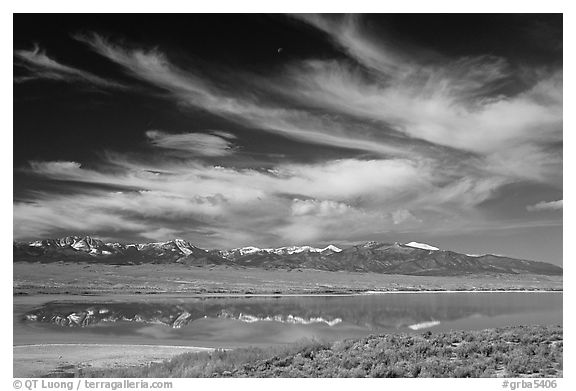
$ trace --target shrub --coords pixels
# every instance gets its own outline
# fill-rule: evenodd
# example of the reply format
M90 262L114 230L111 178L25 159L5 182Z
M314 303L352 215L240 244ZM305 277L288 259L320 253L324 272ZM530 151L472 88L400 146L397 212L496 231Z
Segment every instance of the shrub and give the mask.
M505 368L507 377L524 375L555 376L561 375L563 347L561 327L534 327L530 328L508 328L493 330L416 335L412 334L396 334L330 343L319 341L303 341L290 345L265 348L247 348L183 354L161 363L140 367L78 373L77 376L120 377L202 377L223 376L246 377L366 377L471 377L494 376Z

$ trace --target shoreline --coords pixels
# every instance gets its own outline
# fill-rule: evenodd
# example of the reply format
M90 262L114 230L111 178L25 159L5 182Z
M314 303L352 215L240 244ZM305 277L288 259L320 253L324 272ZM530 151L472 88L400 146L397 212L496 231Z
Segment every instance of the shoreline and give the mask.
M192 297L305 296L325 296L360 295L396 293L489 292L561 292L563 288L563 276L523 275L442 276L438 277L347 272L309 271L305 273L275 270L215 268L211 269L184 267L180 265L143 265L137 268L119 267L104 265L50 264L14 264L13 279L13 296L50 295L124 295L128 294L147 296L172 294Z
M460 330L440 331L432 334L399 332L382 335L372 334L367 336L327 342L310 341L278 346L227 349L219 355L181 355L186 349L171 346L156 356L153 361L145 362L150 357L150 349L144 345L104 345L108 350L94 360L67 361L66 366L54 358L61 351L53 352L49 362L44 358L43 366L44 376L105 377L145 378L152 377L288 377L297 373L298 377L415 377L428 377L432 374L444 377L563 377L562 357L563 325L520 325L474 330ZM66 360L72 357L84 358L79 350L89 348L91 344L77 344L68 348ZM526 348L544 344L549 354L527 355ZM375 353L388 352L389 365L381 366L374 359ZM139 351L143 353L138 362L127 356L129 350ZM487 354L483 347L488 343L495 351ZM21 362L20 369L32 371ZM27 363L32 363L32 356L27 356ZM196 352L207 351L211 348L202 348ZM525 361L521 365L516 361L520 358ZM168 361L160 360L162 354Z
M253 297L348 297L395 294L433 294L456 293L557 293L563 293L563 289L527 289L523 290L519 289L485 290L424 290L373 291L357 292L327 293L320 292L318 293L220 293L216 292L212 293L189 293L185 291L139 292L111 292L107 291L86 293L56 292L20 293L14 293L12 297L51 296L72 296L76 297L80 296L85 297L112 296L159 297L165 296L198 298L240 297L244 298Z
M19 378L54 376L58 377L74 375L81 375L85 371L113 369L144 366L160 362L185 353L213 352L215 348L175 345L117 344L65 343L56 344L45 344L19 345L13 346L13 376Z
M169 349L181 349L185 350L190 349L194 349L200 351L212 351L219 348L213 347L187 346L185 345L165 345L143 344L125 344L121 343L117 344L85 343L47 343L45 344L27 344L13 345L13 349L24 348L40 348L63 347L108 347L112 348L123 347L133 347L156 348L160 349L164 348Z

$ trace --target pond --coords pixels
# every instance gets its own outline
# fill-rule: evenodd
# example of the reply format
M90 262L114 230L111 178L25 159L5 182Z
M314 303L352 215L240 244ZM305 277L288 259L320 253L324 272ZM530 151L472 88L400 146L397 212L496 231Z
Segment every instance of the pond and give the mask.
M130 296L115 297L97 296L70 296L63 300L59 297L14 298L14 345L65 343L138 344L217 347L260 346L294 342L303 339L335 340L391 332L404 332L441 331L455 329L480 329L515 325L550 324L562 324L562 292L439 292L435 293L408 293L342 296L268 296L222 297Z

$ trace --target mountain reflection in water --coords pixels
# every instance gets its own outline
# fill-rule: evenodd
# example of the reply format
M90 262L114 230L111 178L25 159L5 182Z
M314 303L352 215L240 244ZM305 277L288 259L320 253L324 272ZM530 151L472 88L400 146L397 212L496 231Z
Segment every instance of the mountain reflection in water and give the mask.
M562 323L562 293L517 293L503 292L499 293L438 293L396 294L365 296L299 297L187 298L175 298L163 300L143 298L132 302L92 302L56 301L47 303L24 314L21 319L24 324L35 324L63 330L82 329L103 333L109 332L111 327L117 333L134 333L134 327L144 328L155 337L168 337L175 334L165 330L149 329L154 325L170 329L187 329L191 333L196 325L199 330L210 324L222 326L224 320L244 323L255 332L260 329L256 325L273 324L276 331L283 326L313 327L317 331L332 329L325 335L338 335L338 330L356 330L362 333L375 333L393 330L406 331L415 331L432 328L473 328L496 327L517 324L543 324Z

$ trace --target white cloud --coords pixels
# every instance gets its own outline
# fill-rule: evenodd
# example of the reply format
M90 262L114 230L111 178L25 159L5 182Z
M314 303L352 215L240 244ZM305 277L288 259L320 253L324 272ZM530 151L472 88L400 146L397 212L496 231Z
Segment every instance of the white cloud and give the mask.
M147 239L154 240L163 241L167 241L178 237L179 231L174 229L163 227L158 228L153 230L140 233L140 236Z
M328 61L311 61L289 66L287 76L267 80L249 75L239 76L254 79L254 89L289 97L295 102L325 109L327 113L319 115L316 110L292 109L257 99L258 94L242 93L214 85L191 69L181 69L170 62L165 54L156 49L152 50L135 49L115 44L98 35L78 38L96 51L121 65L132 75L167 91L181 104L198 107L250 127L313 143L349 148L409 159L422 158L443 161L459 161L460 171L483 170L486 176L492 175L546 182L558 180L554 173L561 169L561 153L545 146L562 140L562 74L561 70L532 72L533 87L513 96L494 95L494 91L511 77L507 62L500 58L487 56L453 59L442 58L433 64L420 64L414 59L363 33L357 18L327 19L320 16L303 16L306 20L327 32L362 63L375 69L378 76L369 78L358 68L344 62ZM430 146L446 147L474 154L472 159L448 149ZM230 150L223 145L213 153L225 153ZM526 165L516 164L525 153Z
M402 72L409 64L404 60L399 52L393 50L389 47L384 47L381 42L376 42L362 34L359 15L350 14L335 18L318 15L296 14L295 17L310 24L323 31L333 38L334 42L343 48L348 54L357 59L365 65L375 70L386 73L397 72Z
M415 74L387 75L385 82L367 80L360 71L351 66L333 62L314 61L306 63L292 72L289 83L298 88L286 89L287 93L300 100L304 99L315 105L357 116L386 123L398 132L436 144L476 152L484 153L507 148L519 143L561 139L562 121L562 101L557 99L562 90L562 75L558 72L547 75L533 88L513 97L499 96L488 99L485 90L490 85L492 76L485 75L474 81L467 76L480 66L472 60L456 66L449 64L444 67L425 68L414 70ZM460 66L470 68L465 70L459 70Z
M84 169L76 162L32 162L28 172L33 173L54 179L113 185L164 191L169 185L170 191L176 192L190 196L210 196L216 194L224 194L227 198L245 201L257 199L267 193L288 194L300 194L311 198L341 200L362 196L375 195L378 199L387 200L405 196L406 192L412 192L429 186L433 177L430 167L405 160L371 160L342 159L312 164L278 164L273 173L250 169L239 169L205 165L198 162L152 164L111 160L116 166L117 173L109 173L92 169Z
M88 44L97 52L124 67L128 73L159 88L169 91L180 104L189 106L198 107L236 122L265 131L308 142L369 151L383 154L402 155L406 153L403 148L387 143L375 143L369 138L358 137L363 130L358 124L348 124L345 118L335 115L317 115L305 110L290 109L285 106L275 106L270 104L268 100L257 100L255 94L240 95L238 91L226 90L211 84L207 78L201 77L192 70L179 68L170 62L165 54L157 50L130 49L113 43L96 34L89 36L80 36L76 38Z
M48 56L39 46L35 46L33 50L15 50L14 55L19 61L17 64L27 69L30 73L29 75L15 79L16 82L24 82L39 79L45 79L68 82L83 82L100 87L121 89L126 87L120 83L102 78L91 73L71 66L65 65Z
M414 216L409 210L404 209L400 209L392 212L392 219L394 224L397 225L405 223L421 223L422 221Z
M152 144L157 147L172 150L185 152L194 155L215 157L229 155L234 151L233 144L224 138L219 135L214 134L192 133L174 134L170 134L157 130L150 130L145 133Z
M108 230L120 227L146 238L163 239L168 235L182 236L218 246L267 245L324 240L360 238L377 233L433 228L438 231L454 231L490 225L478 207L506 185L524 181L539 182L558 187L562 186L562 70L530 70L530 87L521 92L507 95L497 93L505 82L510 82L513 71L504 59L495 57L451 58L435 56L433 61L419 63L417 55L400 51L364 31L358 17L334 18L303 16L305 20L328 34L354 61L311 61L289 63L282 72L265 78L239 73L247 89L234 89L225 83L214 83L196 70L177 66L159 49L146 50L112 42L98 35L77 37L98 53L121 66L127 74L164 91L182 107L196 107L248 127L306 142L369 152L361 158L318 160L309 164L281 162L260 169L211 166L194 158L199 156L218 157L231 155L240 142L235 135L221 130L177 134L151 129L146 135L157 153L144 157L108 152L101 166L87 168L76 162L32 162L26 172L50 179L126 187L127 192L98 192L93 194L37 195L14 206L15 237L37 236L58 227L73 230ZM15 53L32 70L45 72L45 77L76 79L104 86L98 79L56 62L38 49L29 53ZM529 211L560 209L562 200L528 206Z
M556 201L543 201L536 203L537 204L527 206L527 210L531 212L542 211L551 211L562 210L563 208L563 200L560 200Z
M226 139L237 139L237 137L233 134L229 132L218 130L214 130L210 131L210 133L216 136Z
M558 183L558 172L561 178L561 151L557 148L550 148L551 143L560 143L562 139L563 116L562 101L563 81L562 70L558 68L542 69L536 68L514 69L502 58L490 56L447 58L434 53L434 61L421 62L418 48L404 53L386 43L385 37L371 35L364 29L358 16L335 17L331 16L305 15L297 17L327 33L333 41L359 63L373 71L366 73L362 67L343 61L307 61L289 69L289 76L284 85L292 88L277 88L297 100L330 110L384 123L398 133L412 137L406 142L413 144L416 139L477 154L473 160L462 162L487 171L486 175L503 175L517 179ZM524 77L523 84L530 86L518 93L504 95L502 86L517 84L518 77ZM375 143L383 140L373 135ZM426 151L416 151L427 156Z
M479 178L448 182L425 162L417 163L403 159L373 160L344 159L310 164L278 164L268 171L212 166L195 161L155 161L151 159L142 162L112 155L102 169L83 168L77 162L33 162L27 172L51 179L97 184L134 189L123 191L99 191L88 194L50 195L36 195L31 201L15 203L14 211L15 237L38 236L56 226L78 232L117 229L133 232L143 237L161 240L168 231L157 231L159 227L172 230L175 235L197 240L202 245L225 246L253 244L265 245L322 240L349 239L348 236L361 237L377 231L382 232L393 231L397 227L408 230L423 226L421 222L447 220L453 227L466 221L478 203L490 197L496 186ZM83 215L95 216L84 219Z
M68 174L73 175L81 170L81 164L77 162L69 161L57 161L43 162L32 161L30 164L31 170L37 174L46 176L50 177L55 175L58 176L64 176Z
M302 200L296 199L292 201L291 211L293 216L302 216L311 215L321 217L329 217L338 216L346 213L350 207L344 203L326 200L319 201L317 200Z
M90 197L74 196L39 195L34 202L18 202L14 204L13 209L14 216L13 223L14 238L43 238L55 231L67 231L71 233L77 233L95 232L101 230L110 232L117 231L132 231L139 232L147 229L146 224L124 217L118 213L118 210L101 208L92 203L100 199L99 194Z

